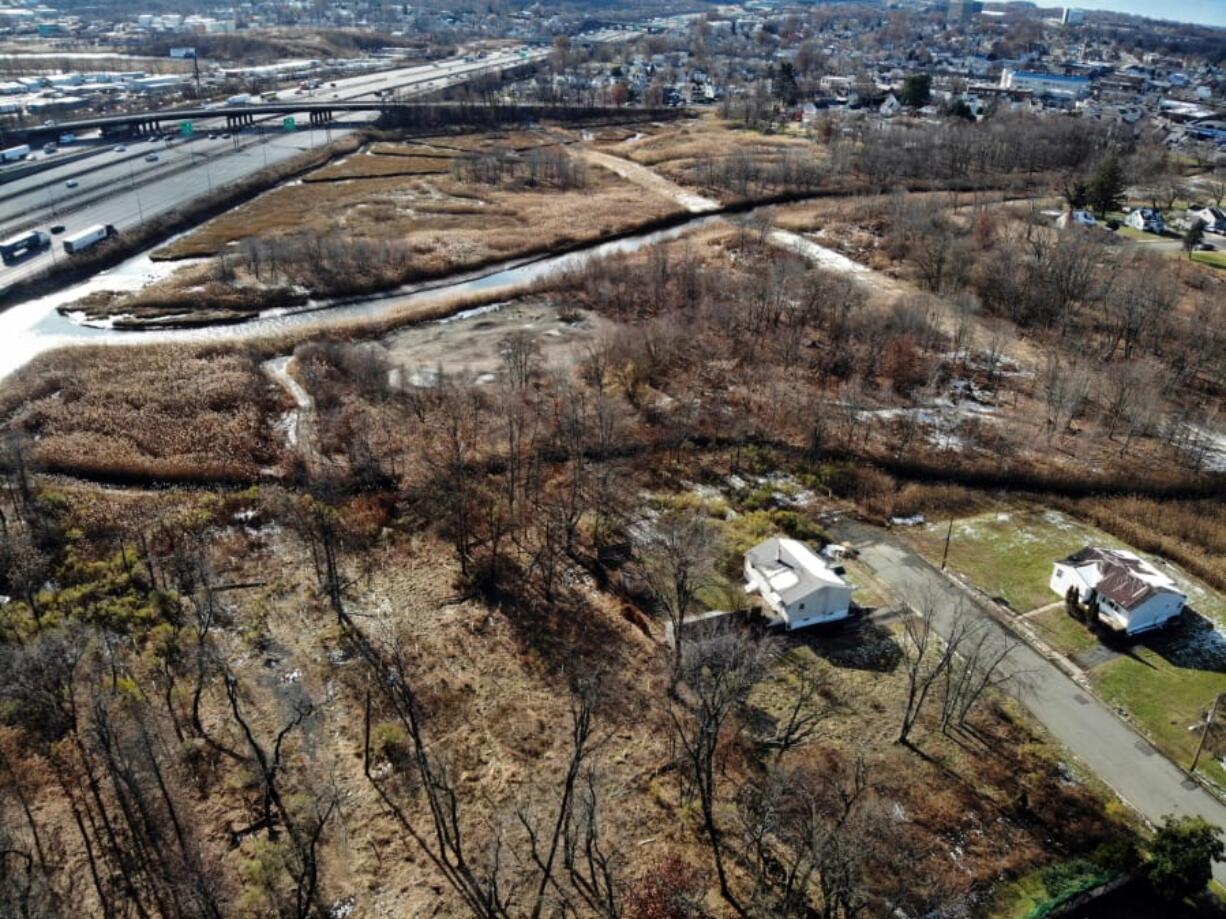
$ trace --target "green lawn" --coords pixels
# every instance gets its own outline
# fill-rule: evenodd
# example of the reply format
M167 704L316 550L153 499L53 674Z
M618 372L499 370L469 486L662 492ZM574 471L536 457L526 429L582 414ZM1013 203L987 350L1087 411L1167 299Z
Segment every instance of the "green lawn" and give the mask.
M1169 237L1145 232L1123 224L1121 221L1121 225L1115 232L1121 237L1140 242L1159 242L1167 240Z
M946 567L960 573L991 596L1003 598L1014 611L1022 613L1061 600L1048 586L1053 563L1090 543L1118 546L1119 542L1092 528L1065 517L1057 512L1033 509L993 512L955 521ZM940 563L948 521L936 521L910 531L922 554L936 565Z
M1193 252L1191 257L1193 261L1213 267L1221 269L1226 269L1226 252L1219 251L1203 252Z
M1069 616L1062 604L1060 607L1040 613L1026 620L1038 635L1051 647L1067 656L1071 657L1098 644L1096 637L1082 624Z
M1193 614L1186 616L1175 633L1156 635L1126 647L1127 654L1092 668L1087 674L1102 698L1128 713L1140 729L1181 765L1190 764L1199 735L1187 728L1198 721L1218 693L1226 693L1226 599L1177 567L1150 556L1151 561L1166 569L1187 593ZM1026 612L1060 600L1047 586L1053 562L1088 544L1122 546L1120 540L1052 510L1010 508L955 521L948 566L991 595L1003 597L1015 611ZM1086 627L1068 617L1061 605L1026 619L1038 635L1053 648L1071 656L1097 645L1097 639ZM910 532L924 557L939 565L947 521L937 521ZM1211 757L1203 756L1199 770L1226 788L1226 770Z
M1125 656L1096 668L1090 674L1096 688L1105 700L1128 711L1155 743L1183 767L1190 766L1200 734L1187 729L1201 719L1217 694L1226 691L1226 674L1213 670L1202 670L1179 666L1154 649L1143 645L1133 645L1131 656ZM1203 755L1197 769L1226 788L1226 770L1211 756Z

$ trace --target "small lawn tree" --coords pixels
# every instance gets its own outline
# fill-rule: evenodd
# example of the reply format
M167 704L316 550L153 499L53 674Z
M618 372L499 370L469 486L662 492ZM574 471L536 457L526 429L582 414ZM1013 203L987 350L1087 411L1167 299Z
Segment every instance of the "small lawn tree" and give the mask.
M1205 236L1206 224L1204 220L1200 218L1195 218L1187 228L1182 239L1182 245L1190 260L1192 254L1203 241Z
M1226 859L1226 847L1221 839L1222 829L1198 816L1176 817L1167 814L1150 844L1149 881L1155 892L1164 899L1175 902L1204 890L1211 879L1213 862Z

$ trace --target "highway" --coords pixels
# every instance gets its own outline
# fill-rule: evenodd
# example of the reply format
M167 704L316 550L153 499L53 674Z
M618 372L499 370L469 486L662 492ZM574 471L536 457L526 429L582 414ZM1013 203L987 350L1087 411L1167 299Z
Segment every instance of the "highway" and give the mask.
M190 140L150 141L146 139L114 140L102 153L79 162L55 166L0 186L0 240L29 228L49 229L53 225L65 226L64 233L55 235L51 248L0 270L0 285L6 286L69 257L61 247L63 237L95 224L112 224L121 232L182 205L196 197L351 133L362 123L375 120L377 112L348 113L345 124L311 127L304 122L300 129L289 133L281 129L280 116L266 118L225 138L225 119L195 124L196 136ZM483 74L541 61L549 52L539 48L521 56L520 49L512 49L469 61L459 58L340 79L301 96L302 102L355 101L373 97L377 90L395 91L398 98L426 95ZM292 90L284 90L281 101L293 99Z

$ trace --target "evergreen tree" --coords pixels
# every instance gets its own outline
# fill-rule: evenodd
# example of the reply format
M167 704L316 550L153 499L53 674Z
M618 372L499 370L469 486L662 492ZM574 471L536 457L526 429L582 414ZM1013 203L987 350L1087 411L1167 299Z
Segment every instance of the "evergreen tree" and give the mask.
M1089 183L1088 192L1088 201L1100 216L1105 216L1108 212L1120 209L1126 182L1118 158L1113 153L1103 160Z
M906 78L899 96L899 101L909 108L919 108L925 105L930 101L931 93L931 77L927 74L914 74Z

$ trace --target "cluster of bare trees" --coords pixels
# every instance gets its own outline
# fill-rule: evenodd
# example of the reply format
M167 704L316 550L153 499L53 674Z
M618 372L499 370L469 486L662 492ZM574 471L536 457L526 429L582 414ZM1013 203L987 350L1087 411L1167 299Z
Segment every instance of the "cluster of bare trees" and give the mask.
M1077 168L1094 161L1106 147L1127 142L1125 137L1115 135L1112 128L1102 123L1076 119L1040 118L1019 113L1000 113L981 123L955 121L938 125L864 124L860 139L863 143L856 168L874 182L892 182L908 179L972 179L991 181L1018 175L1035 174Z
M702 187L729 192L742 197L791 191L803 191L818 188L832 177L829 166L818 161L811 153L785 149L783 152L769 155L742 150L723 156L701 156L696 158L689 170L694 183Z
M451 170L454 176L463 182L493 185L511 184L533 187L542 186L569 190L587 187L589 180L586 164L559 146L549 146L520 151L498 147L485 151L466 153L452 159Z
M903 622L903 665L907 686L897 741L904 744L910 743L913 730L925 710L933 703L940 705L939 725L942 731L967 730L971 713L990 691L1018 681L1019 676L1007 660L1019 644L963 601L949 609L939 597L925 595L917 598L912 614Z
M225 253L218 257L219 281L231 280L235 272L241 271L264 285L289 285L308 288L321 295L345 295L386 288L407 280L413 268L412 252L403 241L367 238L338 233L324 235L304 233L270 237L254 236L243 239L235 253Z

